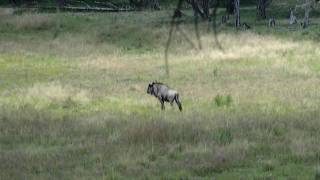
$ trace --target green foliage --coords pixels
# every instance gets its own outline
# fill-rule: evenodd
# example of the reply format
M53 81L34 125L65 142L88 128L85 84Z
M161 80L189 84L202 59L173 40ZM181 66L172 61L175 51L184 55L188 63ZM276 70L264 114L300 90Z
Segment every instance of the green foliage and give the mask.
M221 95L216 95L214 99L214 104L218 107L226 106L230 106L231 105L233 100L232 99L231 95L225 95L227 96Z

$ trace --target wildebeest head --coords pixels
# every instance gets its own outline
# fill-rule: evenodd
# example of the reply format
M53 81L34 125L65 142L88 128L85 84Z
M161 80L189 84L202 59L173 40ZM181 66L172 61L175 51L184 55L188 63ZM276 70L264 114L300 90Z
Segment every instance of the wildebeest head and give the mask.
M148 85L147 93L152 95L153 93L153 85L154 83Z

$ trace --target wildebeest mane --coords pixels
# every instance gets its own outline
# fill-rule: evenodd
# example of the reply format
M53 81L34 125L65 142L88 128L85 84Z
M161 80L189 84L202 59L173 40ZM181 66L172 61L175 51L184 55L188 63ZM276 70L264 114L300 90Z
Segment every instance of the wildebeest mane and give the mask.
M165 85L161 82L154 81L153 83L152 81L152 84Z

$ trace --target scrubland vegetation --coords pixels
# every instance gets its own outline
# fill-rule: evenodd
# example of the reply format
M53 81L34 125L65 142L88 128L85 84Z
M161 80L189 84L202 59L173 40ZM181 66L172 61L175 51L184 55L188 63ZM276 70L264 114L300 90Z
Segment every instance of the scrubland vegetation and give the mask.
M267 21L255 21L253 12L242 10L242 19L255 25L248 31L234 30L232 21L219 28L218 38L223 50L218 48L212 32L208 32L206 23L201 24L202 50L193 49L178 33L174 36L169 55L170 78L166 78L164 64L164 51L169 29L171 10L118 13L63 13L59 15L47 13L24 13L20 15L0 14L0 179L198 179L311 179L319 178L320 138L320 45L319 19L313 16L310 28L302 29L297 26L287 26L286 12L274 11L282 16L276 29L267 28ZM161 112L159 101L145 93L148 83L154 80L163 81L179 91L183 109L181 114L176 107L166 106L166 110ZM187 34L194 34L192 18L185 17L182 27ZM56 21L60 18L61 27L57 30ZM196 42L195 36L191 39Z

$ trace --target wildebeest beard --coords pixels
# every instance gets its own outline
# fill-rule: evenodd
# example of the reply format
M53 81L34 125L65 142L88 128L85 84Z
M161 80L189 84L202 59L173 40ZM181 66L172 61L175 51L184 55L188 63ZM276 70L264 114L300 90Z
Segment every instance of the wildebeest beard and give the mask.
M182 107L181 103L179 99L179 94L177 91L170 88L166 85L162 83L158 82L153 82L148 85L147 93L154 96L160 101L161 105L161 109L163 110L165 109L164 102L169 102L172 106L174 101L176 103L180 111L182 111Z

